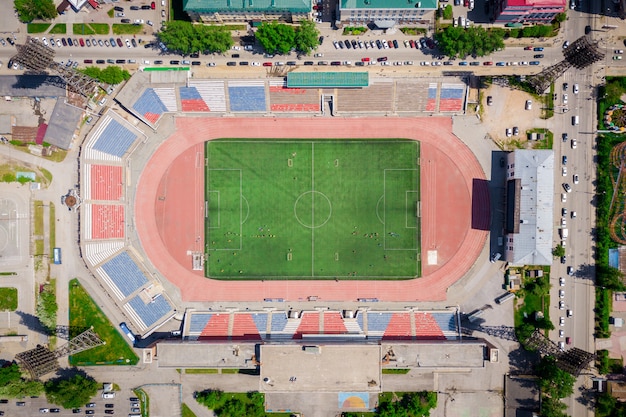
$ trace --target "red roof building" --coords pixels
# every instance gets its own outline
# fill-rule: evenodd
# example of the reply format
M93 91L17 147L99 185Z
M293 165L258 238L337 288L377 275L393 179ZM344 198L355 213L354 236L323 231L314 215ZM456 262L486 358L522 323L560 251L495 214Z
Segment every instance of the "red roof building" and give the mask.
M567 0L496 0L494 13L495 23L499 23L503 24L510 23L548 23L552 21L556 15L565 11Z

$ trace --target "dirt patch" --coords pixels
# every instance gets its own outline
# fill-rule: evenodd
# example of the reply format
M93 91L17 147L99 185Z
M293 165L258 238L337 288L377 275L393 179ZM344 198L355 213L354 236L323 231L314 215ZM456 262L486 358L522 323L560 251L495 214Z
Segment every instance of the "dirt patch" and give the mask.
M541 120L541 108L542 104L526 92L506 87L496 85L492 85L483 92L483 101L481 104L484 110L482 114L482 120L493 140L502 148L507 150L511 150L519 147L520 141L525 149L527 144L525 132L530 129L544 126L545 122ZM506 128L519 127L519 136L506 137ZM532 100L532 110L525 110L525 104L528 99ZM491 106L487 106L487 97L492 95L493 103Z

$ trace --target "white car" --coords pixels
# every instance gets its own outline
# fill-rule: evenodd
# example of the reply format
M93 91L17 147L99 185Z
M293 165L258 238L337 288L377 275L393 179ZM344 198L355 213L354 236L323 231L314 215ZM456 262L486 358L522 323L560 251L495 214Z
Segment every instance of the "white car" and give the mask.
M565 326L565 317L560 317L559 320L559 325L561 326Z
M576 211L572 211L571 214L571 218L574 219L578 216L577 215Z
M576 149L577 145L577 143L576 139L572 139L571 142L571 147L572 149Z
M559 298L563 299L564 297L565 299L565 291L563 290L559 290Z
M574 174L573 178L573 182L574 184L578 184L579 182L579 178L578 174Z
M62 44L60 40L58 39L57 38L56 43L58 47L62 47Z
M559 330L559 338L563 338L564 336L564 330Z
M527 110L531 110L532 108L532 100L526 100L525 105L525 109Z
M578 94L579 92L579 86L578 84L574 84L573 89L574 94Z
M133 47L132 46L129 39L126 39L125 42L127 47L129 48Z
M237 51L241 50L241 47L240 46L236 46L236 45L232 47L233 50L237 50Z
M45 38L47 37L43 37L42 40L43 44L46 46L50 45L49 44L47 39Z
M322 57L325 55L322 53L317 53L313 56L316 57Z
M340 48L339 45L338 41L333 41L333 46L334 44L335 49L339 49ZM317 56L318 56L318 54L314 55Z
M260 66L260 63L258 62L251 62L251 66Z
M563 166L565 167L562 167L562 176L567 176L567 167Z
M565 106L568 102L568 94L563 94L563 103Z
M561 277L559 279L559 285L561 286L565 286L565 278Z
M567 194L565 193L561 193L561 202L565 203L567 200Z
M510 137L512 136L512 132L511 128L506 128L505 134L506 132L506 137Z
M522 66L527 66L528 64L528 62L526 61L523 61L519 62L519 65Z
M142 19L135 19L134 22L134 24L143 24L144 22L144 20Z

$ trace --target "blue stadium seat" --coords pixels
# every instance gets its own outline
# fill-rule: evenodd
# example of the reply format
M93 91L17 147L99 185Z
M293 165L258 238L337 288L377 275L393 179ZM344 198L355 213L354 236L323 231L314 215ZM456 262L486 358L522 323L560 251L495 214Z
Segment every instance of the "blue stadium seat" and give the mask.
M180 95L180 99L183 100L202 100L202 98L200 94L196 88L194 87L180 87L179 89Z
M130 257L127 252L123 252L102 265L102 268L122 293L125 298L148 282L146 277L135 262Z
M230 111L266 111L265 92L265 88L258 86L251 87L233 86L228 87L230 103Z
M454 313L432 313L433 317L443 332L451 331L454 332L457 330L456 326L455 317Z
M287 316L285 312L281 312L279 313L272 313L271 332L278 332L283 331L285 327L287 324Z
M436 99L437 95L437 87L435 86L429 86L428 91L428 98L431 99Z
M257 329L260 333L266 333L267 329L267 324L268 314L266 313L253 313L252 317Z
M133 109L142 115L149 113L160 115L167 111L166 106L162 102L154 90L148 87L139 98L133 105Z
M189 333L201 333L211 318L213 314L211 313L195 313L191 315Z
M137 135L115 120L111 120L104 129L93 146L93 149L121 158L127 151L136 139Z
M442 88L441 91L441 99L462 99L464 95L464 90L461 88Z
M394 313L388 313L368 312L368 331L382 331L384 332L387 328L393 314Z
M165 315L172 310L172 307L164 297L160 295L156 296L151 302L146 305L139 295L138 295L131 299L128 303L141 319L148 328L158 321Z

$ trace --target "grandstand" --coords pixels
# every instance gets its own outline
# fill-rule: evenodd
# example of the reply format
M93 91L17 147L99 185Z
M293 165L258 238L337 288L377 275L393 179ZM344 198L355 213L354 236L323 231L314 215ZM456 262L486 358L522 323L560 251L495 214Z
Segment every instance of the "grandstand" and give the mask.
M321 111L319 90L315 89L293 88L286 88L286 81L278 80L270 80L269 84L270 110L273 112L317 112Z
M124 242L119 240L106 240L104 241L90 242L85 244L85 251L84 251L86 259L89 265L96 266L100 264L122 250L124 246Z
M132 106L133 110L135 111L150 123L155 124L163 113L169 110L161 100L154 88L147 88L135 102Z
M125 206L121 205L89 204L84 204L85 219L87 228L85 239L119 239L124 238L125 222Z
M179 87L179 92L181 103L181 110L184 112L206 112L210 111L209 107L203 99L196 87Z
M248 80L244 81L228 81L228 88L230 107L230 111L235 112L266 112L265 87L265 82L256 80Z
M133 144L138 136L130 127L115 119L109 113L103 117L101 121L92 131L91 136L86 142L84 146L84 157L89 160L102 161L111 161L120 162Z
M437 98L438 88L436 83L430 83L428 87L428 97L426 107L426 111L431 112L435 112L437 108Z
M196 89L201 98L211 112L226 112L226 93L224 81L204 80L193 80L189 82L189 86Z
M338 112L348 112L352 113L359 112L369 112L378 113L383 112L388 113L393 112L394 102L394 85L393 80L375 80L368 88L362 89L338 89L337 92L336 108Z
M131 258L127 252L122 252L102 265L96 270L99 274L110 287L119 300L123 300L148 283L148 280L135 261Z
M162 294L158 294L147 302L142 299L141 295L137 295L124 305L124 307L129 314L134 318L133 322L143 331L150 327L164 318L167 314L172 312L173 309L171 305Z
M401 79L396 81L395 95L396 94L395 100L396 112L425 112L426 110L429 96L423 93L428 90L429 83L427 83L416 80L403 80Z
M83 196L85 200L94 200L119 201L122 196L122 167L96 164L85 164L84 175L84 183L90 185L85 188Z
M458 112L463 109L465 93L466 89L464 84L454 83L442 83L441 87L439 105L439 112Z
M207 312L188 310L185 316L183 336L187 340L200 340L215 339L249 341L302 339L306 336L343 335L350 338L357 336L374 340L435 340L456 339L458 335L456 320L456 313L449 311L426 312L422 311L357 311L356 319L343 317L340 311L304 311L300 314L293 314L289 319L286 311L258 312Z

